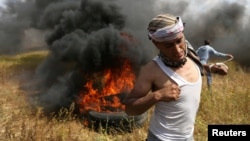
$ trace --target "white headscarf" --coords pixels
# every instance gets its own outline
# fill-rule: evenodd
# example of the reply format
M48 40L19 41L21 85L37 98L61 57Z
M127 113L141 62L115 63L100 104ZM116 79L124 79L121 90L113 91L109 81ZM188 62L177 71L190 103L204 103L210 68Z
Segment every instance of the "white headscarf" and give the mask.
M173 39L177 37L178 35L178 33L182 32L184 30L184 26L182 21L180 17L177 17L178 22L175 25L169 26L164 27L156 30L156 31L152 33L149 31L148 33L149 37L158 42L168 41Z

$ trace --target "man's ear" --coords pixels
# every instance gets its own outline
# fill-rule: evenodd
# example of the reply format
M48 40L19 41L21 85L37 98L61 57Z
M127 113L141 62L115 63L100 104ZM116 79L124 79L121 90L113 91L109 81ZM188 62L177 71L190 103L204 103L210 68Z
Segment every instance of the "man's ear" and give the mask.
M157 45L157 42L154 40L152 40L153 44L156 45Z
M154 41L156 40L152 40L152 42L155 46L158 50L159 48L158 46L159 42Z
M156 46L157 46L157 42L154 40L152 40L152 43Z

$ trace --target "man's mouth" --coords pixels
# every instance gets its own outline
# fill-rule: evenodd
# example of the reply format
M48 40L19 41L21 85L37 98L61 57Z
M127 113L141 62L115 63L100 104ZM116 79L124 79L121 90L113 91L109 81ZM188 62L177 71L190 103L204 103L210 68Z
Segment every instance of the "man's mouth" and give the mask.
M173 56L177 59L181 59L185 57L184 54L185 53L180 53Z

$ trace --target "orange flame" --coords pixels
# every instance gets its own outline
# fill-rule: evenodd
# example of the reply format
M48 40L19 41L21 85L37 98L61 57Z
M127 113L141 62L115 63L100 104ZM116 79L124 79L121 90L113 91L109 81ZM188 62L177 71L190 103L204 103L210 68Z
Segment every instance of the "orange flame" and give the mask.
M128 92L133 88L135 78L135 74L133 73L132 68L129 62L125 61L123 65L121 67L113 69L108 69L104 71L104 74L103 79L99 79L100 82L101 80L101 88L95 88L94 81L92 80L88 81L84 86L85 89L82 91L80 93L81 98L79 102L80 111L81 113L85 113L90 110L101 112L105 111L106 112L110 112L121 111L125 109L125 107L121 102L119 96L120 94ZM113 110L106 108L110 106Z

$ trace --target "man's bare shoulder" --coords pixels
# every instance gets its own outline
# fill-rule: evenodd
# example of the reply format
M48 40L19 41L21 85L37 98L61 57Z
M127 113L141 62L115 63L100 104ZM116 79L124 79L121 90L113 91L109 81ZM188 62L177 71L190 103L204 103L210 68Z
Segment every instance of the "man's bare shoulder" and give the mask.
M141 77L145 79L143 80L149 80L147 81L152 82L152 86L155 86L152 89L153 91L161 88L170 81L171 81L172 84L173 82L169 77L169 76L165 74L156 62L152 60L153 61L151 61L144 66L142 68L141 72L142 76Z
M159 67L155 61L152 60L150 61L146 64L141 67L142 71L149 72L155 71L159 70Z
M156 62L152 60L153 61L148 62L148 63L141 67L141 71L140 72L141 77L145 78L151 81L155 81L158 77L158 75L162 74L162 72L160 68Z

